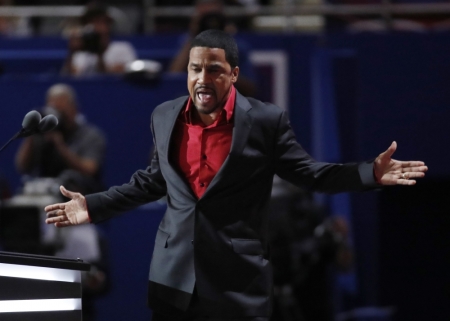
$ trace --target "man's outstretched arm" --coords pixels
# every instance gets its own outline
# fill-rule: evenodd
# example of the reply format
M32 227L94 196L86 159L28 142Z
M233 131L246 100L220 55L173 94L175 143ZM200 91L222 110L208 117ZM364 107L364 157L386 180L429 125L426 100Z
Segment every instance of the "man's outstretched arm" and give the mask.
M61 186L61 193L65 196L71 199L69 202L50 205L44 208L47 213L46 224L54 224L58 227L62 227L81 224L89 222L96 223L113 217L144 204L157 200L166 195L167 190L166 185L158 166L155 156L152 165L145 170L139 170L134 173L129 183L118 186L114 186L104 192L87 195L85 196L79 193L72 192L67 190Z
M276 164L276 172L279 176L295 185L309 186L314 190L321 192L334 193L362 190L366 190L372 188L383 185L413 185L416 183L415 179L423 177L428 169L422 161L399 161L391 158L397 147L397 145L394 141L389 148L378 156L374 161L358 163L335 164L315 161L298 143L290 126L287 115L283 112L280 117L278 129Z

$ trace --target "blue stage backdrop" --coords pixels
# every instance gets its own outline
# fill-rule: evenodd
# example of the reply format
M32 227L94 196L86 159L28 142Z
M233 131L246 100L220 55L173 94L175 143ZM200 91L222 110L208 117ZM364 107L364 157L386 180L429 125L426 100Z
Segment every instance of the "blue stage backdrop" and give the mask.
M382 193L351 194L351 214L355 243L358 286L356 304L363 306L384 304L398 307L397 320L446 320L450 314L448 299L450 284L450 263L446 259L449 239L443 227L450 226L443 190L450 180L450 152L444 147L450 136L448 125L450 118L450 61L450 33L418 34L407 33L377 34L331 34L318 36L241 34L255 51L271 54L276 49L287 56L287 98L291 121L299 140L309 152L315 146L311 138L314 100L323 95L334 109L333 113L321 115L324 124L333 123L339 139L341 161L354 161L374 158L395 139L400 146L395 156L400 159L422 159L430 166L428 178L411 190L388 189ZM68 82L78 90L81 109L88 119L103 129L108 137L108 149L104 180L108 185L126 183L134 170L147 166L152 144L149 122L151 112L156 105L164 101L187 93L185 76L163 76L159 82L143 84L129 83L117 77L98 77L82 80L55 77L64 57L65 40L37 38L16 40L0 39L0 61L6 72L0 79L0 104L3 114L0 136L5 141L18 130L24 114L30 109L43 107L45 89L57 82ZM145 288L154 235L163 207L140 209L103 225L110 241L114 282L112 292L99 303L100 315L106 320L148 320L149 314L145 307ZM179 36L131 37L140 57L160 60L165 66L176 51ZM334 58L327 62L327 81L324 88L313 86L313 56L319 49ZM13 166L17 142L0 156L1 171L15 190L21 185ZM262 79L259 83L266 94L276 82ZM256 73L270 77L275 73L264 67ZM416 202L417 206L403 206L404 202ZM420 201L421 194L428 199L426 203Z

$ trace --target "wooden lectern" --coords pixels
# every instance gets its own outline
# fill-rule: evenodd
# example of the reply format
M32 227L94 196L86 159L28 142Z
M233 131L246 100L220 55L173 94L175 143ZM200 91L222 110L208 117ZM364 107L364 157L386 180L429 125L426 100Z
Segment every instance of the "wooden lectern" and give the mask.
M81 272L90 270L90 265L79 260L64 259L55 257L7 252L0 252L0 320L5 321L82 321L81 292Z

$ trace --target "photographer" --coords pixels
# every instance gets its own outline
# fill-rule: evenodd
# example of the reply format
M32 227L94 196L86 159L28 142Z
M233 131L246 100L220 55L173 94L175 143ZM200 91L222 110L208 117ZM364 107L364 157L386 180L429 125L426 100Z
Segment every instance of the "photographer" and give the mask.
M84 76L102 73L117 74L123 73L126 64L136 59L136 54L134 49L131 44L125 41L111 41L111 35L113 20L108 14L106 7L94 3L87 6L86 11L80 19L81 26L73 29L69 32L69 41L68 46L69 52L63 67L63 73L78 76Z
M16 156L16 167L20 173L28 174L34 177L48 177L55 178L60 183L67 183L80 192L91 193L102 189L101 178L101 171L105 150L105 139L102 133L98 128L86 123L78 111L75 92L70 86L63 84L55 84L47 92L47 106L40 112L44 114L51 113L58 117L59 123L57 129L42 135L37 135L29 137L21 144Z
M190 22L190 30L188 34L183 35L179 51L170 64L169 71L174 73L187 72L187 68L188 64L190 47L192 39L200 33L208 29L215 29L222 30L230 34L235 34L237 30L234 24L230 22L224 14L224 4L222 0L195 0L195 13ZM236 89L244 96L254 96L256 92L255 78L252 64L249 59L249 45L241 39L236 39L239 49L239 77L235 85Z

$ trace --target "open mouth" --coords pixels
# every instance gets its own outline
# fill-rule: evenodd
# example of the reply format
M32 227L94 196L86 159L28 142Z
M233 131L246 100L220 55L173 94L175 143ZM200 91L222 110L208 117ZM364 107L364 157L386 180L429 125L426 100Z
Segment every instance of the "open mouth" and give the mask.
M200 88L202 89L197 90L196 95L200 102L205 103L211 101L214 95L214 94L213 90L204 88Z

